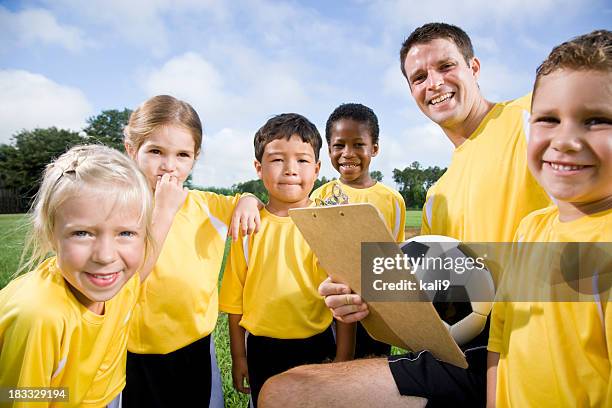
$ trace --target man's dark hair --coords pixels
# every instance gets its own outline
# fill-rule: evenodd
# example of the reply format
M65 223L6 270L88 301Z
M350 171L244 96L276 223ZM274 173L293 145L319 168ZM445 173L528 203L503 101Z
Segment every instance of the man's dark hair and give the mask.
M377 117L371 108L361 104L355 103L347 103L339 106L333 111L327 120L325 134L328 145L331 139L331 133L334 123L342 119L350 119L367 125L373 144L377 144L379 137L379 126Z
M265 147L270 142L283 138L288 140L294 135L299 136L303 142L308 143L312 146L315 156L315 160L318 161L320 149L322 145L322 139L315 125L303 116L295 113L285 113L274 116L270 119L256 132L254 140L255 157L261 163Z
M414 45L428 43L436 39L448 39L455 43L468 65L474 56L474 50L470 39L466 32L456 26L444 23L428 23L414 30L404 42L400 51L400 56L401 70L404 76L408 79L404 65L407 54Z

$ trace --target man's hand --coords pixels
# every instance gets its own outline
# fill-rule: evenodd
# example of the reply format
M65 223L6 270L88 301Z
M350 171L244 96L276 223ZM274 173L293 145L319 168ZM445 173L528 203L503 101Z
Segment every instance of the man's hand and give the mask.
M344 323L353 323L361 320L369 314L368 306L359 295L355 294L347 285L332 282L330 277L323 281L319 287L319 294L325 297L325 302L328 308L330 308L334 317L338 320Z

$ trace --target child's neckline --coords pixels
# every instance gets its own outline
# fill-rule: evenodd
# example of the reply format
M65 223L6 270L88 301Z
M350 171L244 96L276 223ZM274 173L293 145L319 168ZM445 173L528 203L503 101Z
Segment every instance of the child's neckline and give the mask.
M345 188L357 190L366 190L374 187L378 185L379 183L378 181L374 180L373 179L374 183L370 186L366 187L355 187L345 183L340 179L337 179L339 180L335 180L342 186L340 187Z

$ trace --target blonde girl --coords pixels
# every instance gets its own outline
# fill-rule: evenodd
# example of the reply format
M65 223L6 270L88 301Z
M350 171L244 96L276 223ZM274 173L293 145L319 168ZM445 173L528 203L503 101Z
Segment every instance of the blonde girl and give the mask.
M232 222L233 235L237 237L239 227L245 234L255 230L259 222L259 208L264 207L254 196L230 197L196 190L186 191L181 186L190 173L201 150L202 138L202 126L196 111L187 103L165 94L148 99L132 113L124 133L126 150L145 175L157 202L168 195L180 196L183 203L177 215L165 210L160 216L154 215L154 223L160 222L171 226L149 280L144 285L132 318L128 348L127 383L122 402L124 407L154 407L209 406L211 388L210 335L215 326L218 313L218 278L228 227ZM158 192L160 180L168 179L166 192ZM174 217L168 224L167 216Z
M16 391L24 387L66 387L62 392L56 392L57 400L47 404L65 407L98 407L107 405L120 393L125 384L125 368L129 318L136 303L141 283L147 276L142 268L145 252L150 246L152 197L145 178L129 158L113 149L101 146L81 146L70 149L47 167L30 216L32 228L28 246L32 258L21 268L30 271L16 278L0 291L0 385ZM8 405L29 406L27 402L21 402L14 391Z

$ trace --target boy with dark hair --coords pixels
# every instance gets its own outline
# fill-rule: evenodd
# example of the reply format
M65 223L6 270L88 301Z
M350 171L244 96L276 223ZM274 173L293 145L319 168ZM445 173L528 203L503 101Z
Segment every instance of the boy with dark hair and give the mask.
M220 310L229 313L233 381L235 388L241 392L251 393L252 401L256 407L259 391L268 378L298 365L322 362L329 359L340 361L351 359L353 354L354 324L338 323L336 345L331 328L332 316L316 289L327 275L317 264L316 257L289 216L289 209L310 206L309 196L320 169L319 152L322 141L316 127L302 115L290 113L274 116L255 134L254 144L256 157L255 168L269 195L269 201L261 213L261 224L257 237L247 237L233 245L223 280L220 298ZM244 384L245 378L249 382L250 390ZM245 331L249 331L245 348Z
M538 69L534 88L528 152L528 165L535 178L555 200L555 205L532 213L523 219L517 231L515 242L612 242L612 97L612 31L601 30L580 36L555 48ZM519 299L496 303L493 309L489 342L488 401L492 406L577 406L608 407L612 405L611 353L612 349L612 306L609 289L602 291L600 285L594 302L530 301ZM559 263L557 253L538 253L538 266L525 271L518 267L517 272L540 276ZM593 284L609 281L611 271L603 269L593 276ZM519 248L523 257L529 254L530 246L524 244Z
M397 191L371 178L369 167L371 159L379 153L379 129L378 120L374 112L369 107L355 103L347 103L339 106L333 111L326 123L326 138L328 145L328 150L333 167L340 173L340 179L336 181L330 181L313 192L311 196L313 200L317 198L325 200L334 194L334 188L340 187L342 191L348 198L348 203L371 203L379 210L392 234L397 242L403 242L406 210L403 198ZM391 346L371 338L360 322L358 323L355 350L355 358L361 358L369 356L385 356L390 354Z

